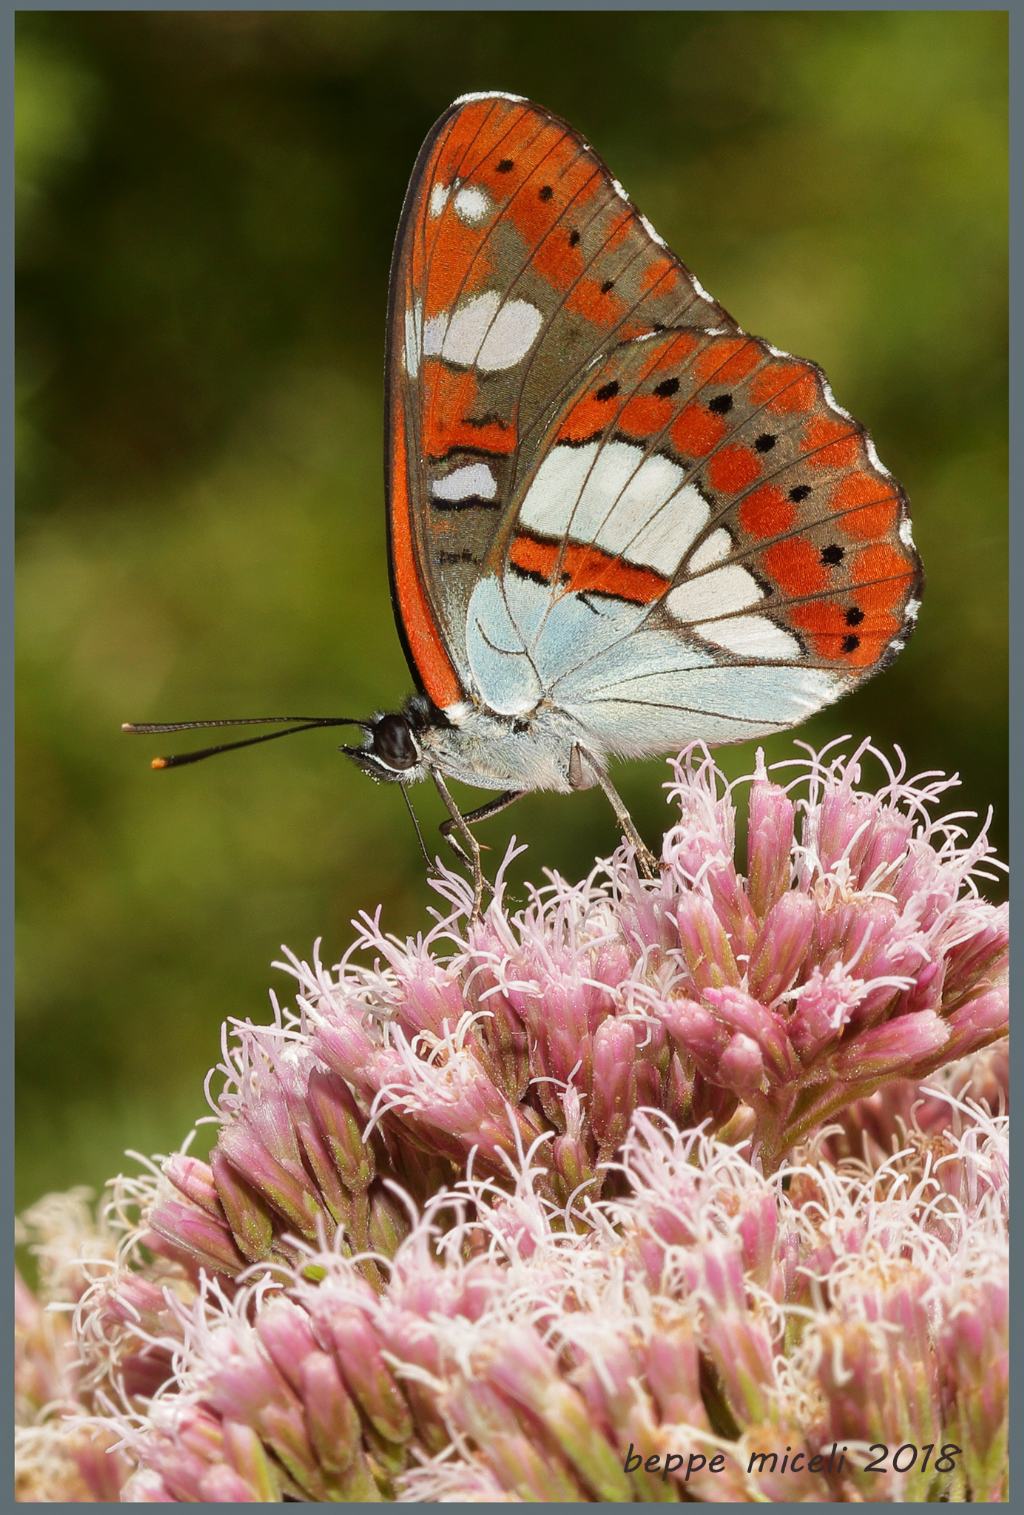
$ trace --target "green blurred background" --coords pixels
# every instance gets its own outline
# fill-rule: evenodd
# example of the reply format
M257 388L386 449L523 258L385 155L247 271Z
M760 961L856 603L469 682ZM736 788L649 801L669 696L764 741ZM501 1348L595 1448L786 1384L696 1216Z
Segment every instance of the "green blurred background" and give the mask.
M996 806L995 839L1005 838L1007 458L1006 369L1007 19L999 14L21 14L17 40L18 443L19 1201L116 1171L124 1148L169 1150L204 1109L201 1086L226 1015L264 1015L280 942L306 954L318 934L329 962L347 945L351 915L382 900L390 929L418 930L432 897L398 793L371 784L335 751L336 732L315 733L179 773L150 775L146 762L159 744L120 736L119 722L298 710L365 713L399 703L410 688L388 600L382 498L382 370L387 271L401 199L421 138L452 97L492 87L536 97L586 134L665 237L744 326L825 365L840 400L870 425L883 458L908 489L929 580L918 635L888 673L798 733L819 743L845 730L903 744L914 768L959 769L967 807ZM602 797L533 797L488 826L497 850L513 831L532 845L517 880L549 863L575 874L617 839ZM621 790L649 837L663 826L663 765L656 761L620 769ZM721 753L730 773L750 768L751 747ZM439 806L422 790L417 805L433 827Z

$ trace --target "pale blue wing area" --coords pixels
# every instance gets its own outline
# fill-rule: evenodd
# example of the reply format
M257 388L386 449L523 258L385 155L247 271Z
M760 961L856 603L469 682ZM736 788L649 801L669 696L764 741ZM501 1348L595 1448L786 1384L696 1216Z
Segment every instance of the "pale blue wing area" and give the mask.
M577 593L559 593L553 599L550 585L511 574L502 579L503 593L511 616L533 661L545 692L551 693L561 678L587 660L600 656L613 646L634 635L644 619L648 607L602 596Z
M467 654L477 690L487 707L500 714L520 715L531 711L541 698L551 695L562 676L628 638L642 622L646 608L607 598L567 594L552 600L550 586L510 575L501 580L489 575L478 582L471 597L467 621Z
M466 650L475 689L486 708L498 714L512 716L524 715L533 710L544 695L544 687L534 660L528 652L522 632L513 617L499 580L491 575L477 582L470 599L467 615Z
M566 594L552 602L550 585L510 575L500 581L489 576L478 583L471 599L467 631L468 655L477 690L487 708L504 715L527 716L543 698L570 717L581 729L581 740L594 751L631 755L659 752L699 737L715 744L747 740L799 722L843 693L843 681L829 672L795 665L754 666L724 662L683 632L644 627L648 609L609 597Z
M557 705L587 732L591 746L601 752L635 757L662 752L699 738L714 745L749 740L795 724L838 697L844 688L841 680L823 671L792 666L725 666L710 660L702 666L669 633L641 632L636 642L676 642L674 664L667 658L657 671L645 671L633 642L621 645L558 686ZM648 656L662 656L651 647Z

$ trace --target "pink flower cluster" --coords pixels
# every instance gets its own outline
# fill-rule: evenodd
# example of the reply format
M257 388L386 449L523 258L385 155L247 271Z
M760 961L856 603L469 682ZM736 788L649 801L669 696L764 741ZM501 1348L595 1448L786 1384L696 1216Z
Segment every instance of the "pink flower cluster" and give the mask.
M148 1354L168 1373L164 1388L146 1398L125 1396L99 1423L134 1470L121 1495L128 1502L553 1500L998 1500L1005 1497L1007 1466L1006 1120L935 1089L931 1101L946 1112L941 1147L912 1127L896 1153L875 1168L851 1157L823 1166L814 1153L768 1176L733 1145L651 1114L637 1115L617 1166L621 1196L560 1206L548 1199L539 1143L499 1183L472 1174L425 1206L375 1284L341 1246L299 1246L294 1264L250 1271L237 1286L201 1274L190 1291L165 1289L161 1326L139 1303L136 1274L126 1267L94 1285L78 1310L84 1356L115 1385L125 1364ZM888 1447L882 1466L868 1470L871 1445Z
M641 880L625 848L576 886L554 876L512 910L503 870L482 920L463 881L447 873L436 883L448 906L419 939L399 942L363 916L352 948L334 968L288 958L300 992L268 1025L228 1022L213 1104L218 1136L207 1163L181 1152L113 1193L114 1255L89 1265L63 1296L74 1308L70 1427L116 1442L128 1500L572 1499L1001 1499L1006 1477L1005 1070L1007 916L978 893L994 862L984 827L974 839L940 806L953 781L934 774L912 779L866 744L799 757L729 786L702 747L679 758L669 790L680 817L664 839L661 878ZM868 1472L854 1445L918 1448ZM29 1329L22 1364L26 1380L46 1362ZM745 849L736 852L736 801L747 789ZM52 1440L53 1416L38 1405L25 1422Z
M459 879L442 882L455 908L413 943L387 937L375 916L357 922L357 941L335 969L288 959L300 989L297 1008L268 1027L236 1022L223 1052L218 1141L209 1165L181 1155L164 1168L169 1186L150 1217L164 1244L212 1271L228 1275L289 1250L283 1236L312 1238L341 1226L351 1247L391 1253L407 1226L406 1212L384 1181L393 1174L418 1205L462 1174L471 1154L479 1170L495 1175L543 1133L548 1192L564 1203L579 1185L615 1182L607 1168L639 1108L659 1108L682 1127L703 1123L733 1139L750 1138L755 1159L770 1168L835 1114L896 1078L917 1080L1003 1036L1007 1021L1007 914L979 897L976 884L992 854L984 831L968 843L958 817L933 814L953 781L934 775L910 782L865 744L851 756L809 756L728 787L703 748L683 755L669 789L681 816L664 840L662 877L650 884L620 855L575 886L554 877L517 912L505 909L502 877L483 921L470 920L469 895ZM745 877L736 866L735 795L749 784ZM870 760L882 766L882 787L860 790L859 769Z

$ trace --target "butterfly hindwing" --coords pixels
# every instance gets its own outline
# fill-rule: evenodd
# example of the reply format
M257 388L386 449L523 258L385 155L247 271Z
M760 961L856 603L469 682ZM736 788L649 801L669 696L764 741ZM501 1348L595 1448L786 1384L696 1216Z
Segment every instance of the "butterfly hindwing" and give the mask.
M473 596L468 653L477 684L495 707L513 714L539 693L573 716L611 751L654 751L698 735L714 741L739 740L799 721L877 669L903 642L915 613L921 578L903 492L880 463L867 433L835 401L820 369L741 333L684 328L621 344L587 371L573 396L550 425Z
M466 611L472 591L504 528L519 482L534 471L552 419L570 398L585 368L620 343L680 324L734 329L731 320L663 244L590 148L570 127L529 101L488 94L456 102L429 135L413 174L399 231L392 273L388 363L389 511L392 581L400 629L419 684L441 709L459 701L466 655Z

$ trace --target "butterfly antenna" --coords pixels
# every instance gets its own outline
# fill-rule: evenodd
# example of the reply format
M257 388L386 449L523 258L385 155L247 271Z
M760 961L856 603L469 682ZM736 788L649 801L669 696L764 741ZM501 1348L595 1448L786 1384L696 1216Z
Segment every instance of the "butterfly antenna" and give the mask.
M407 785L403 783L399 786L407 809L413 824L424 860L428 870L432 867L431 860L426 848L420 826L409 797Z
M156 770L184 766L226 752L291 735L309 729L351 724L365 727L366 723L354 718L282 716L275 717L223 719L162 723L123 723L121 729L128 734L146 735L165 734L179 731L252 725L284 725L287 729L268 732L261 735L219 744L190 752L156 757L151 760L151 767Z

